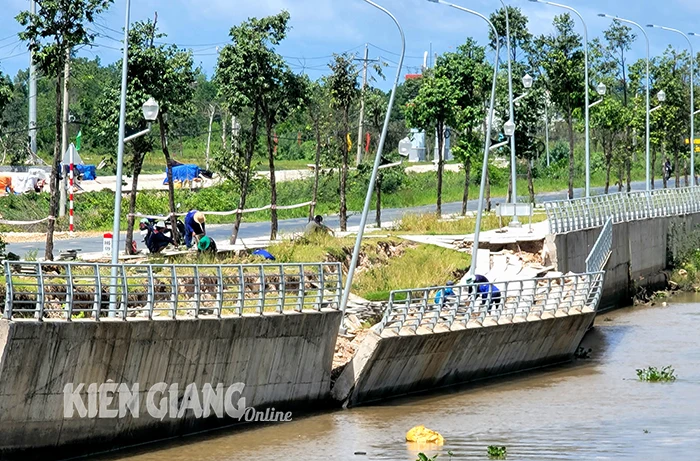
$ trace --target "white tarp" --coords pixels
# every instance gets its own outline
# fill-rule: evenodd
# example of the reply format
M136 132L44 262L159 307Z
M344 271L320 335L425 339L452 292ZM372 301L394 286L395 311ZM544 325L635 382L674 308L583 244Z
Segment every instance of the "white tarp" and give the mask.
M48 182L48 177L45 171L41 169L32 168L26 173L17 173L13 174L13 185L15 193L24 193L34 191L37 184L41 181Z

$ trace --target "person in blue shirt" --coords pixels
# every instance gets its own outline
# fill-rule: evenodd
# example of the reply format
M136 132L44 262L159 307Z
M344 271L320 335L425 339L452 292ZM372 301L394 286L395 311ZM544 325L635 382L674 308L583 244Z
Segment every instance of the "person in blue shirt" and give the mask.
M435 304L443 307L446 301L448 296L455 296L452 286L454 285L454 281L448 281L446 284L446 288L437 291L435 298Z
M477 291L481 296L481 307L488 302L487 310L490 312L493 306L498 305L501 301L501 291L484 276L476 274L472 282L470 283L477 284ZM473 293L473 288L469 287L469 292Z
M196 210L190 210L185 217L185 244L187 248L191 248L193 245L193 237L198 239L206 235L205 222L206 221L204 213Z

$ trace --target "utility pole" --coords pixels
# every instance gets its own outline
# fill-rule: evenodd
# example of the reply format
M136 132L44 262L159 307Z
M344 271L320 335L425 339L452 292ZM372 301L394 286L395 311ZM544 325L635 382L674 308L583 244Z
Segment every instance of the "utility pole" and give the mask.
M363 81L361 89L361 105L360 109L358 133L357 143L356 166L360 164L362 160L362 150L363 144L362 139L364 126L365 96L365 92L367 85L368 62L378 62L378 59L372 60L368 58L369 51L367 43L365 46L364 59L355 59L363 62Z
M37 89L36 85L37 81L36 73L36 69L34 61L34 54L32 51L30 55L29 82L29 129L30 149L33 155L37 156L37 133L36 129L37 125ZM35 0L30 0L30 11L32 14L36 14L36 4Z
M68 147L69 135L69 93L68 88L70 76L70 67L71 49L66 49L63 83L63 112L62 135L62 151L61 174L62 179L60 187L60 199L59 216L61 217L65 216L66 206L66 190L67 178L65 172L65 163L63 160Z

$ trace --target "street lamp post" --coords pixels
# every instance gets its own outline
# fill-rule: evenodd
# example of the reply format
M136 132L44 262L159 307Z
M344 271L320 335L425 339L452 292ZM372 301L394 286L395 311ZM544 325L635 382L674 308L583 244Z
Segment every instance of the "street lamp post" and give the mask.
M657 100L659 101L659 105L649 110L649 113L652 113L662 107L662 103L666 100L666 95L664 91L660 90L657 94Z
M364 231L368 217L373 193L375 186L379 168L381 163L383 149L386 139L397 87L400 79L405 52L405 36L402 28L395 16L386 9L370 0L363 0L367 3L383 12L391 18L397 27L401 38L401 53L398 64L396 75L391 92L386 113L383 127L378 146L365 200L359 228L354 247L351 261L346 279L346 283L342 295L340 308L343 314L341 322L341 329L344 329L344 316L360 251Z
M606 85L601 82L596 87L596 91L601 97L600 99L590 104L588 107L591 108L599 104L604 100L603 96L605 95L607 90Z
M630 24L636 26L641 31L645 38L646 44L646 120L645 124L646 130L646 168L646 186L645 191L651 191L650 174L650 82L649 63L650 47L647 33L641 25L633 21L616 16L600 13L598 16L607 18Z
M479 199L476 220L476 224L472 249L472 258L469 276L473 279L476 274L476 270L480 231L482 216L483 212L486 183L488 172L488 161L491 139L491 132L493 117L498 70L500 46L499 41L499 36L497 30L491 21L484 15L475 11L441 0L427 0L433 3L438 3L478 16L489 24L496 37L496 48L495 52L493 76L489 110L486 116L487 120L486 126L484 155L481 178ZM513 133L515 127L513 123Z
M584 36L585 84L585 169L585 196L590 198L590 133L589 102L589 76L588 53L588 43L587 26L581 14L575 9L569 6L543 0L529 0L532 2L540 3L565 9L574 12L579 18L583 26Z
M514 135L510 137L511 171L511 199L514 211L513 218L508 226L518 228L522 226L518 218L516 210L517 198L517 165L516 154L515 137ZM508 68L509 113L509 120L514 126L515 122L514 105L512 82L512 73L511 50L509 22L509 15L507 7L504 0L500 0L505 13L506 25L507 64ZM496 40L498 40L498 34L496 34Z

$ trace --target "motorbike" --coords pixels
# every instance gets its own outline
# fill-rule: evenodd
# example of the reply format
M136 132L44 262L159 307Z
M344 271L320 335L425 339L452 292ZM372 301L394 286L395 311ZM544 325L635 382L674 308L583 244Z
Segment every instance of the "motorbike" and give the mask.
M144 243L149 232L151 232L151 229L156 228L166 236L173 239L172 226L170 220L164 222L153 218L145 218L139 224L140 234L142 235ZM185 226L183 221L178 217L176 221L177 233L177 239L174 239L176 245L178 246L184 243Z

